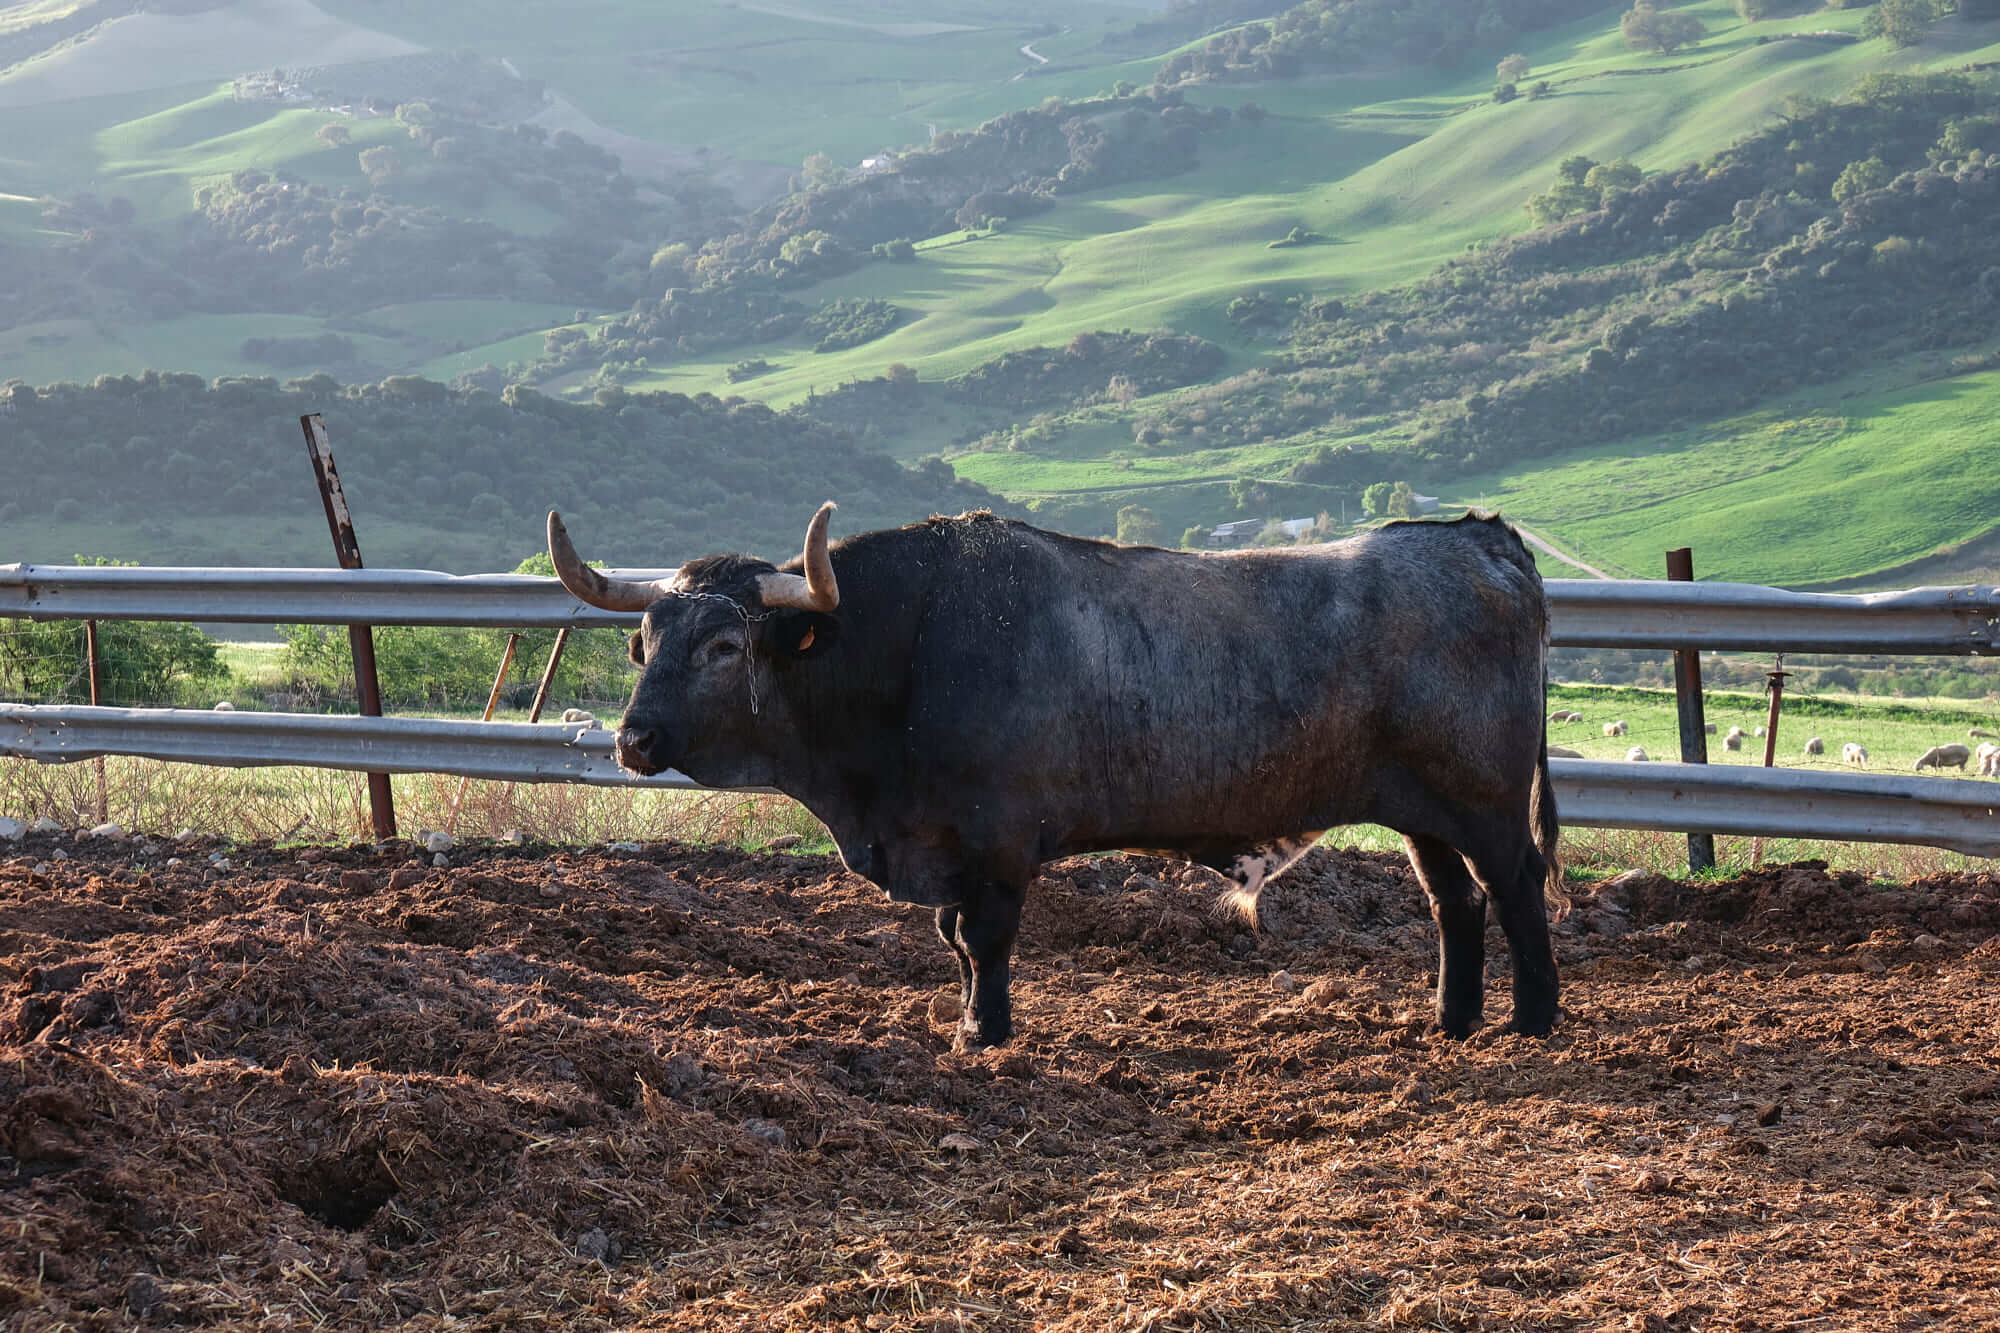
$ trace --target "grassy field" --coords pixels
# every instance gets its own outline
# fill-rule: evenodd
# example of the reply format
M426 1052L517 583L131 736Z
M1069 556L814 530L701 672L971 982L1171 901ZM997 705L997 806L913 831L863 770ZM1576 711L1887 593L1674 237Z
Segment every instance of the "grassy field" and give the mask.
M1489 65L1450 74L1330 78L1270 86L1193 89L1190 100L1230 106L1256 99L1273 118L1203 138L1202 166L1180 177L1096 191L970 244L957 238L923 247L918 265L874 265L808 290L806 299L865 296L890 300L920 315L885 339L833 355L812 356L799 341L745 348L660 372L650 383L725 393L727 365L752 355L786 364L783 371L757 381L757 397L788 404L831 382L874 374L900 360L927 378L947 376L1017 347L1060 343L1084 329L1168 327L1210 335L1248 365L1272 349L1244 341L1220 316L1227 301L1249 289L1347 294L1410 281L1471 244L1525 227L1525 200L1549 186L1558 160L1580 152L1602 161L1624 155L1653 171L1700 159L1764 124L1791 91L1831 96L1871 69L1952 66L2000 52L1996 26L1900 53L1877 41L1845 45L1755 40L1800 22L1743 23L1725 2L1682 6L1709 23L1711 38L1670 61L1629 49L1601 15L1527 39L1522 50L1557 90L1549 99L1494 105ZM1332 244L1271 250L1267 245L1301 225L1331 237ZM1857 10L1812 15L1813 29L1854 30L1863 15Z
M1607 572L1652 577L1664 549L1693 546L1701 577L1785 584L1863 573L1916 558L1991 528L2000 509L2000 486L1992 467L1993 440L2000 425L2000 373L1983 372L1856 396L1814 395L1799 401L1795 412L1768 410L1660 439L1636 440L1546 459L1526 468L1467 479L1453 488L1453 499L1499 507Z
M1841 761L1841 747L1852 741L1868 750L1868 771L1910 772L1917 757L1933 746L1952 743L1980 744L1966 735L1973 726L2000 733L2000 704L1992 701L1900 701L1786 695L1774 760L1778 767L1826 770L1854 769ZM1631 746L1641 746L1653 761L1679 760L1676 702L1672 691L1556 684L1549 691L1550 710L1565 708L1585 714L1582 723L1549 725L1549 743L1575 749L1588 759L1623 760ZM1718 730L1709 740L1709 763L1762 765L1762 741L1754 738L1754 729L1766 722L1768 699L1762 694L1708 691L1704 695L1706 717ZM1740 752L1725 751L1720 741L1733 725L1749 736ZM1603 724L1623 719L1630 731L1622 737L1603 737ZM1826 752L1817 758L1802 752L1807 739L1818 736Z

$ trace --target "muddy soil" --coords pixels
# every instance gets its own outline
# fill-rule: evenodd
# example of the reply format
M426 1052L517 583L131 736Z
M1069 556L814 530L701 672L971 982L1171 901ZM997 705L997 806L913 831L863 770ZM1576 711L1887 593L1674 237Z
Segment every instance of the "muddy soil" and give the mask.
M1566 982L1564 1022L1545 1043L1487 1031L1454 1043L1428 1027L1436 942L1417 887L1397 858L1318 850L1267 894L1261 934L1208 914L1215 882L1188 867L1133 856L1063 862L1036 887L1019 957L1015 1046L954 1055L956 976L925 912L892 905L829 858L696 849L457 848L444 869L402 844L315 849L111 842L47 833L0 847L0 1322L9 1327L897 1328L1992 1329L2000 1322L2000 880L1988 873L1890 885L1805 865L1701 885L1634 875L1587 887L1556 934ZM1489 1013L1506 1016L1504 944L1490 935Z

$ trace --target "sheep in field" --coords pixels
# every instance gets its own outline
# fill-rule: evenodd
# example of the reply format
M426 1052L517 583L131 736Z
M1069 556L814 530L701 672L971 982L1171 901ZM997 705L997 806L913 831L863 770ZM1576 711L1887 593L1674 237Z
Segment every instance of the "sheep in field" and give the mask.
M1643 748L1635 745L1629 748L1626 757L1627 761L1634 762L1649 762L1649 757Z
M1977 770L1980 776L2000 777L2000 747L1990 743L1983 743L1976 752Z
M1547 753L1550 758L1583 758L1581 752L1565 747L1551 745L1547 747Z
M236 707L233 702L225 700L216 703L213 707L213 711L224 712L236 711Z
M1741 751L1744 734L1740 727L1732 726L1723 738L1723 747L1729 751Z
M1843 744L1842 753L1842 761L1860 766L1866 766L1868 758L1866 748L1857 743L1849 743Z
M1824 744L1822 738L1816 736L1808 739L1805 743L1802 753L1808 756L1815 756L1824 754Z
M1969 729L1967 734L1969 738L1978 738L1991 739L1995 738L1996 733L1978 727L1974 727Z
M1718 726L1714 723L1704 723L1704 730L1705 734L1712 735L1716 734Z
M1933 747L1925 752L1915 763L1915 771L1921 771L1928 767L1941 770L1947 766L1955 767L1963 771L1972 753L1966 745L1955 743Z
M1603 724L1602 733L1606 738L1626 735L1628 731L1628 725L1623 719Z
M591 729L598 729L602 725L595 716L586 710L575 708L570 708L565 710L562 716L562 722L569 724L584 723Z
M1755 727L1753 733L1756 738L1764 738L1766 735L1766 727L1760 724Z

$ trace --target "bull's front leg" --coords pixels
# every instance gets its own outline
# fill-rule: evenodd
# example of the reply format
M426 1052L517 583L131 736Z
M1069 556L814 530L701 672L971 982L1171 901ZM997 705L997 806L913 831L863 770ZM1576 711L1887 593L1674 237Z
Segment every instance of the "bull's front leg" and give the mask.
M1009 992L1011 952L1016 941L1026 885L980 880L966 894L958 906L952 941L960 956L962 970L969 970L968 997L955 1045L957 1050L1004 1045L1013 1035Z

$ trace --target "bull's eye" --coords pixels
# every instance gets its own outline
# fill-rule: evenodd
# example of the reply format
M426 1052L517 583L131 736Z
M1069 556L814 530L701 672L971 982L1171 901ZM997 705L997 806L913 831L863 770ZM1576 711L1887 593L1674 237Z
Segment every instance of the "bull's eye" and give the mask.
M735 643L728 640L715 640L708 645L707 654L711 660L725 660L739 654L741 648Z

